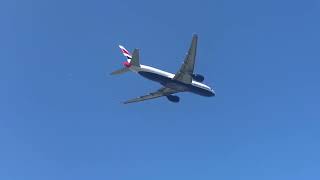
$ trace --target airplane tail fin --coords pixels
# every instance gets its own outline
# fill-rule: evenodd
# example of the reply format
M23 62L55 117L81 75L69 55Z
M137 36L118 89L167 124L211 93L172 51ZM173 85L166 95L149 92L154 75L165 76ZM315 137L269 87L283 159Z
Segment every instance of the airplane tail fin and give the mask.
M140 66L139 57L139 49L134 49L132 56L132 58L130 62L130 64L132 64L134 66L138 66L139 67Z
M121 48L122 53L127 59L127 66L129 65L140 66L139 59L139 49L134 49L133 53L132 54L121 45L119 45L120 50Z
M128 60L123 63L124 67L124 68L117 70L111 73L111 75L116 75L125 73L129 71L131 66L135 66L140 67L139 58L139 51L138 49L134 49L132 56L131 53L127 50L121 45L119 45L119 49L120 48L122 53L127 59Z
M132 57L131 53L127 50L121 45L119 45L119 47L121 50L122 54L126 57L128 62L130 62L132 58Z

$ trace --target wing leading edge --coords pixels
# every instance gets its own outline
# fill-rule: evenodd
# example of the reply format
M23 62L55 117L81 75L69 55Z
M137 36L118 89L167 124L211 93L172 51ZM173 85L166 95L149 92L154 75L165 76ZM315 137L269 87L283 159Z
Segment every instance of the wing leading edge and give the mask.
M185 83L189 85L192 81L192 76L194 69L197 46L197 43L198 37L195 33L192 38L192 41L190 47L183 63L179 71L175 74L174 79Z
M153 92L147 95L142 96L132 99L128 100L122 103L124 103L125 104L137 102L143 101L151 99L158 98L164 96L166 96L179 92L175 90L168 88L164 87L162 88L161 88L155 92Z

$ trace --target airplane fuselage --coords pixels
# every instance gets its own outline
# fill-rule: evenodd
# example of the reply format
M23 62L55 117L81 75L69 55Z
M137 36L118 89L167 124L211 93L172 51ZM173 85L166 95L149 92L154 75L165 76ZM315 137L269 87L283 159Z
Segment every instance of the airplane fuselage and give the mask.
M186 84L182 82L175 80L174 77L175 75L171 73L152 67L144 65L140 65L139 67L137 66L131 66L130 69L131 70L150 80L157 82L166 87L179 91L186 91L194 93L203 96L208 96L206 97L214 96L215 94L214 90L208 86L200 82L193 80L190 84Z

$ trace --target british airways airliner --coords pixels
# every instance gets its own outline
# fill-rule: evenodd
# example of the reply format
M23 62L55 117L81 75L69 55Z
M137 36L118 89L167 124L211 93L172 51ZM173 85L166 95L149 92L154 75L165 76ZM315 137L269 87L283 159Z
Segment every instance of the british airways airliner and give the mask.
M156 68L140 64L139 59L139 50L135 48L132 54L122 46L120 44L119 46L123 54L128 60L123 63L124 67L111 73L111 75L116 75L125 73L130 71L135 72L148 79L156 82L160 83L163 87L158 90L147 95L141 96L124 102L124 104L138 102L161 97L165 96L169 101L174 102L179 102L180 98L173 94L181 92L191 92L199 95L208 97L215 96L214 90L207 85L203 83L205 77L199 74L194 74L194 68L196 53L198 36L195 33L192 38L191 45L183 63L179 71L175 74L170 73Z

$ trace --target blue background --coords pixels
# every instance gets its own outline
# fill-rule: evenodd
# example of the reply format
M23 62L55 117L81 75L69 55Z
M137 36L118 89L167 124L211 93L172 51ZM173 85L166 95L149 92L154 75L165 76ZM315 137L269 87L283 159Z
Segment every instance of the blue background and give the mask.
M195 179L254 180L258 179L289 180L301 179L316 180L320 179L319 109L320 101L319 90L320 2L316 0L279 0L259 1L255 0L175 1L166 0L158 1L114 1L93 0L89 1L1 0L0 5L0 84L0 180L26 180L113 179L117 180L132 179L146 180L153 179ZM110 72L121 67L125 60L117 46L122 44L129 49L140 48L141 63L175 73L179 68L190 43L193 32L199 35L196 72L205 75L205 82L216 89L217 97L207 98L186 93L180 94L181 103L173 104L163 98L125 106L119 102L159 89L159 85L130 72L121 76L109 76Z

